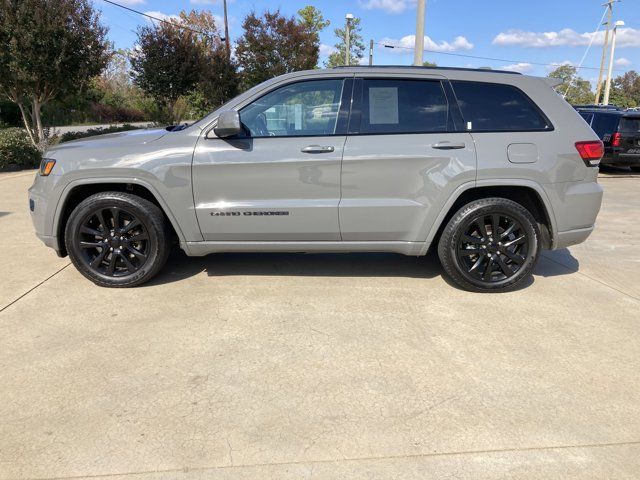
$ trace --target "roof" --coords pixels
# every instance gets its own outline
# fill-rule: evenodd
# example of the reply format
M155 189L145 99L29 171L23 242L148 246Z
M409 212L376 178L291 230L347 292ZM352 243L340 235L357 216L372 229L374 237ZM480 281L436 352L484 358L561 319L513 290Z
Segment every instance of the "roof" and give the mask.
M418 66L396 65L368 65L348 66L337 66L332 68L337 69L352 69L356 70L365 69L386 69L429 70L461 71L469 71L485 73L511 74L514 75L523 75L519 72L503 70L497 70L486 68L468 68L458 67Z

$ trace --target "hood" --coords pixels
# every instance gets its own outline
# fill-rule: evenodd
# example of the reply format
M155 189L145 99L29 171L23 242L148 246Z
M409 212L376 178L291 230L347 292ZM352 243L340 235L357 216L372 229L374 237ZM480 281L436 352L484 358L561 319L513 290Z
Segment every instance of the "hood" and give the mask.
M93 136L54 145L50 147L47 153L65 150L88 148L94 149L103 147L107 148L112 145L120 147L130 145L143 145L157 140L170 133L165 128L156 128L152 129L139 129Z

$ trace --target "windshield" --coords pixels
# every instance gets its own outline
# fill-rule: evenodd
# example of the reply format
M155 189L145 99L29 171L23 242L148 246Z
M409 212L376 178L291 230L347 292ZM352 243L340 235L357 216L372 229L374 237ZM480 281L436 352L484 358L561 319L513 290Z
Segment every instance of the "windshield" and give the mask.
M621 119L619 131L621 132L634 133L640 133L640 117L624 117Z

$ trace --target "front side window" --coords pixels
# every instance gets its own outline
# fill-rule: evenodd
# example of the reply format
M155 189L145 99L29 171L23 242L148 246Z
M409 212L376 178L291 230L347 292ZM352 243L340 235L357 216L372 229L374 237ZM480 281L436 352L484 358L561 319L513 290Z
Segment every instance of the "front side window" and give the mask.
M342 94L343 84L343 79L323 80L305 81L287 85L272 91L240 110L240 118L243 125L248 129L251 137L265 137L335 135Z
M442 132L447 131L448 116L448 104L441 83L436 81L381 79L363 79L362 110L360 129L360 134L416 133Z
M533 131L548 130L552 127L529 98L519 89L510 85L479 82L461 81L452 81L451 83L467 126L467 130L476 131Z

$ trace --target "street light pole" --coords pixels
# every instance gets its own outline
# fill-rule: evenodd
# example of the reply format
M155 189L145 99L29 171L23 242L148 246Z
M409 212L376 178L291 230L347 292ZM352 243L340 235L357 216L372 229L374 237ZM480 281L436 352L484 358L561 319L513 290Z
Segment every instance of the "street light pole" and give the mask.
M415 46L414 55L414 59L413 66L423 66L424 38L425 13L426 7L426 0L418 0L417 6L416 21Z
M369 53L369 66L372 66L373 64L373 49L374 43L373 39L370 40Z
M345 36L345 65L350 66L350 38L351 20L354 18L353 14L348 13L345 17L346 21Z
M615 46L616 40L617 29L619 26L623 26L626 24L622 21L616 21L614 26L612 35L611 52L610 54L608 71L605 88L604 95L603 104L608 105L609 103L610 91L614 59Z

